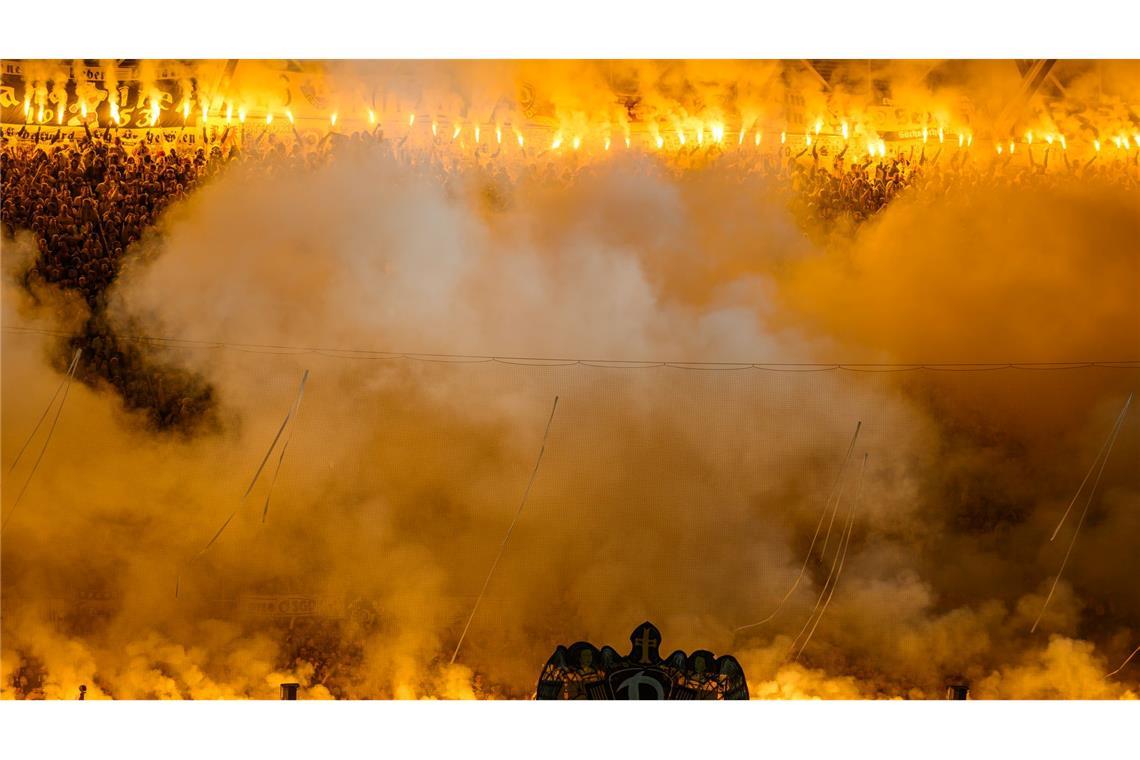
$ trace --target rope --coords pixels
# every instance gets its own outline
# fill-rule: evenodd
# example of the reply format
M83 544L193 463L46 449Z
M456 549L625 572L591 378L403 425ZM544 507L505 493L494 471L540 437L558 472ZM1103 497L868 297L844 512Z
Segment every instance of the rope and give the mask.
M773 611L765 618L757 622L740 626L734 629L734 633L765 624L775 617L798 586L806 571L824 521L829 511L832 499L836 498L845 471L861 429L861 421L858 421L855 431L826 502L803 564L794 582ZM838 510L838 500L834 509Z
M71 382L78 364L82 349L77 349L70 365L64 381L63 395L40 451L23 485L7 515L0 522L0 531L7 527L9 522L38 469L49 445L65 404ZM41 420L48 413L46 408ZM40 427L38 422L36 428ZM51 401L48 407L50 409Z
M295 355L316 354L334 358L365 360L400 360L439 363L496 363L523 366L550 367L579 366L610 369L642 369L665 368L708 371L734 371L749 369L772 372L822 372L826 371L875 372L904 372L927 371L952 372L984 372L1006 370L1051 371L1096 368L1123 369L1140 369L1140 359L1081 361L1017 362L917 362L895 363L819 362L735 362L579 358L406 352L351 348L245 343L125 334L118 339L175 348L227 349L247 353L260 353L276 355ZM65 331L18 326L3 326L6 332L71 337Z
M1091 488L1083 510L1059 570L1054 579L1046 599L1031 629L1031 633L1035 632L1053 596L1062 574L1066 567L1086 517L1110 454L1133 397L1130 393L1109 437L1109 442L1096 477Z
M521 501L502 541L497 554L485 579L482 587L459 638L449 664L454 664L471 623L484 596L497 566L503 555L509 539L526 503L543 457L548 436L558 403L558 396L555 396L553 404L544 433L539 452Z

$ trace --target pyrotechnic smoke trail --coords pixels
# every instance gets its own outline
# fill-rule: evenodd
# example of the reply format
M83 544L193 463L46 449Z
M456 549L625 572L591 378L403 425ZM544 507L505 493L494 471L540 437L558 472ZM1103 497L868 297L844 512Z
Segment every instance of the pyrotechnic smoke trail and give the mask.
M817 524L813 537L803 564L794 582L770 615L760 621L735 628L734 633L750 628L762 625L773 619L779 612L798 586L807 568L824 521L830 509L831 501L836 495L841 483L843 474L850 458L861 428L861 421L858 421L854 434L828 497L823 511Z
M4 529L13 515L37 470L45 454L65 404L71 382L81 354L81 349L77 349L64 379L63 395L48 431L43 445L23 485L7 515L0 524L0 532ZM32 436L35 434L55 399L54 395L40 420L33 429ZM30 436L24 447L26 447L32 438ZM24 450L17 455L17 461ZM12 468L16 467L14 461Z
M1046 599L1031 629L1031 633L1035 632L1054 594L1056 588L1066 566L1092 502L1104 469L1133 398L1133 394L1130 394L1116 420L1107 442L1097 475L1094 481L1077 525L1058 572L1055 577Z
M283 431L299 408L309 373L307 369L303 373L297 397L291 405L270 446L266 452L238 505L223 523L206 545L187 561L186 568L206 553L219 538L240 510L245 500L253 489L265 465L278 442ZM179 597L181 572L176 579L175 597ZM268 495L263 514L263 523L268 506ZM284 448L281 455L283 460ZM279 459L278 470L280 466Z
M500 560L515 526L519 518L527 500L542 460L550 428L557 408L558 396L555 396L551 412L546 426L537 458L520 503L504 537L479 594L458 640L452 656L449 664L454 664L468 630Z
M855 499L849 515L838 566L830 591L806 639L793 659L793 663L797 661L799 657L806 648L826 611L833 596L845 563L846 556L853 530L855 514L861 500L862 485L868 456L865 452L862 465Z
M1126 667L1129 663L1140 651L1140 646L1137 646L1118 668L1107 674L1106 673L1105 679L1113 677Z

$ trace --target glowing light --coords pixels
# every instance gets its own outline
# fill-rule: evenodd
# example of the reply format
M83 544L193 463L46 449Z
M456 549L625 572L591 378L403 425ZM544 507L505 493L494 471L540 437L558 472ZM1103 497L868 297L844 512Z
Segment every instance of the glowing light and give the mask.
M660 135L656 135L656 148L661 149L664 144L664 138Z
M433 120L431 127L431 131L434 138L438 135L438 123Z
M208 107L206 103L201 104L201 115L203 126L208 122Z
M454 140L458 137L461 132L462 128L462 124L456 124L454 128L452 136L452 140Z
M338 114L334 111L330 116L330 126L335 127L337 122Z
M500 126L496 125L495 133L496 135L496 142L501 145L502 141L502 131Z
M719 143L723 142L724 134L724 128L723 124L714 124L711 128L712 135L715 142Z
M607 135L604 139L604 149L605 151L609 151L611 144L611 138Z
M1009 151L1011 155L1015 152L1016 145L1014 141L1010 139L1009 144Z
M29 119L31 108L31 98L29 94L25 99L23 111L25 120Z
M233 108L232 103L227 103L226 116L226 122L229 123L232 121L232 116Z
M238 110L239 118L239 122L244 124L246 117L246 109L244 105L239 107L239 112Z
M374 126L376 123L376 118L375 111L369 107L368 112L369 123Z
M183 106L182 110L183 114L183 120L186 121L189 117L191 107L190 103L188 99L183 101Z
M272 124L273 120L273 114L271 111L267 111L266 115L265 120L267 126Z
M922 139L924 144L927 142L928 138L928 128L924 126L922 129Z
M84 121L87 117L88 113L87 105L86 101L81 101L81 114ZM25 117L26 119L27 108L25 106Z
M1033 131L1029 130L1026 135L1027 144L1030 145L1034 144L1033 143Z
M1116 148L1119 149L1121 146L1121 138L1118 136L1116 136L1112 138L1114 142Z
M704 130L703 127L699 127L696 133L697 141L698 145L703 145Z
M518 145L520 149L524 147L524 137L520 130L515 130Z
M677 130L677 134L680 146L685 146L685 136L683 130Z
M780 141L782 145L786 143L786 131L782 131L780 137Z
M841 133L844 140L848 140L849 132L847 121L843 121L841 125Z
M160 108L158 100L152 97L150 110L151 114L151 126L155 126L159 120L160 112Z
M629 149L631 145L631 139L629 135L626 135L625 140L625 146L628 150Z
M1131 147L1129 139L1125 134L1121 139L1124 149L1127 150Z
M965 140L965 136L963 134L959 134L958 141L958 145L960 149L964 144Z
M808 135L805 135L805 143L807 146L811 146L812 142L812 138L810 134L806 134Z
M61 101L57 107L57 112L56 114L57 118L57 124L62 124L64 112L64 105Z
M286 109L285 112L288 119L291 125L295 124L294 117L290 109Z
M1100 139L1094 139L1094 147L1095 151L1099 153L1101 149L1101 144L1099 140Z
M944 131L942 127L940 126L938 130L938 135L939 143L942 144L944 143Z
M577 151L580 147L581 143L581 139L579 136L575 136L572 141L572 146L573 150Z
M477 123L474 127L474 140L477 145L480 141L480 127Z
M110 111L111 119L115 124L119 124L119 105L115 102L110 103ZM38 120L42 121L42 105L40 111L40 116Z
M1002 144L998 143L996 146L996 152L998 155L1002 155L1004 150Z
M967 135L967 147L972 147L973 137L972 133Z
M879 140L879 153L880 157L886 157L886 148L884 140Z
M1048 145L1052 145L1054 141L1054 135L1051 133L1047 133L1045 137L1045 139Z
M551 147L552 150L557 150L562 144L563 139L561 133L555 135L552 142Z
M762 132L757 131L754 138L754 142L756 146L760 146L762 139Z
M415 118L415 113L413 112L409 114L409 118L408 121L409 127L413 127L414 126Z
M1058 137L1063 151L1067 149L1067 145L1066 138L1062 135Z
M822 119L817 118L814 129L816 135L820 134L822 126Z

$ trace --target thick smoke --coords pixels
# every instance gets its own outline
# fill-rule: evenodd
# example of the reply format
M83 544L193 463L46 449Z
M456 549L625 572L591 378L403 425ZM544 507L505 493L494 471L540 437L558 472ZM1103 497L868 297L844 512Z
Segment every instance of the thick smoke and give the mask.
M45 697L71 697L82 682L93 697L272 697L283 680L302 683L302 697L526 696L553 646L582 638L621 646L633 624L654 619L672 648L736 653L758 698L941 697L947 683L967 680L978 698L1135 698L1137 670L1103 679L1140 641L1140 602L1131 577L1140 525L1140 422L1127 418L1070 563L1037 633L1029 634L1074 525L1047 541L1139 374L1133 368L963 373L812 373L427 361L356 356L345 349L441 354L701 361L971 362L1135 359L1140 343L1136 255L1140 210L1122 191L1092 183L1029 194L995 188L943 199L903 198L847 238L809 234L764 183L721 163L678 175L643 157L609 161L566 184L525 177L510 186L506 208L487 208L487 177L473 171L440 183L375 149L358 160L269 177L235 168L165 214L158 235L142 240L112 293L112 317L205 345L162 350L162 359L208 378L221 406L219 430L177 440L143 431L112 395L75 384L40 470L4 533L3 695L22 679L40 680ZM772 622L734 635L734 628L766 617L795 579L857 421L864 425L855 450L869 462L845 571L820 626L796 663L788 654L826 579L829 562L812 562L797 591ZM5 332L3 434L6 467L60 379L53 339ZM267 622L226 602L262 593L303 595L351 612L332 632ZM455 666L445 665L528 478L554 395L561 398L535 488ZM269 474L243 503L239 499L294 397L304 368L312 373L264 521ZM6 283L4 323L57 325L58 302L35 308ZM337 654L335 666L294 665L299 640ZM476 92L458 64L433 73L441 91ZM207 553L193 559L240 501L238 515ZM4 479L7 510L26 469ZM854 497L857 466L847 468L843 507ZM717 89L695 75L681 79L696 94ZM369 88L368 77L341 75L348 87ZM580 73L566 63L567 88Z

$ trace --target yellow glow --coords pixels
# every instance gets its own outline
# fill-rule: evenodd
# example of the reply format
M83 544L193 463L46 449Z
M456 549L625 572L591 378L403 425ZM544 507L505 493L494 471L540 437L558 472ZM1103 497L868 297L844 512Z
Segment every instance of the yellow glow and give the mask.
M151 102L151 125L153 126L157 124L160 116L160 108L158 100L152 97Z
M814 129L817 136L821 132L822 124L822 119L817 118Z
M1099 140L1100 139L1094 139L1094 148L1096 152L1100 152L1101 148L1101 144Z
M272 124L273 119L273 115L271 111L270 111L266 113L265 121L267 126Z
M786 142L786 131L782 131L780 136L780 140L781 144L785 144Z
M295 122L293 114L292 114L290 109L286 109L285 112L290 123L291 124L295 124Z
M1048 145L1052 145L1054 141L1054 135L1051 133L1047 133L1045 137L1045 139Z
M631 139L629 135L626 135L625 140L625 146L627 149L630 148L631 144Z
M376 118L374 110L370 108L368 111L369 124L374 126L376 123Z
M848 123L844 120L841 125L841 130L842 136L844 140L848 139L849 134Z
M208 108L207 104L203 102L201 106L201 112L202 122L204 126L208 121Z
M515 131L518 145L520 149L524 147L524 137L522 133L516 127Z
M1013 140L1009 140L1009 150L1011 154L1012 155L1015 151L1016 144Z
M656 140L656 148L660 149L664 146L664 141L663 136L657 135Z
M696 134L697 140L698 145L703 145L704 130L703 127L699 127Z
M1062 134L1059 138L1060 143L1062 148L1062 150L1067 150L1067 144L1066 139Z
M581 139L579 136L575 136L572 141L573 150L578 150L581 144Z
M87 105L86 101L81 101L81 114L83 119L86 119L88 114ZM26 119L27 106L25 108L25 117Z
M713 138L715 142L719 143L723 142L724 134L724 128L723 124L714 124L711 128Z
M246 109L244 105L239 107L239 122L244 124L246 117Z
M330 125L335 127L337 122L338 114L334 111L330 116Z
M944 131L942 127L940 126L938 130L938 136L939 142L941 145L944 141Z
M557 150L561 146L562 142L562 137L560 133L552 139L551 149Z
M226 122L229 123L232 121L232 113L233 109L232 102L227 103L226 116Z
M1026 135L1027 144L1032 146L1033 140L1033 131L1029 130Z
M998 155L1002 155L1004 150L1002 144L998 143L996 146L996 152Z
M928 139L928 128L924 126L922 129L922 137L923 143L926 143Z
M754 138L754 142L756 146L760 146L762 139L762 132L757 131Z
M496 142L501 145L502 141L502 131L500 126L496 125L495 133L496 135Z
M480 141L480 127L477 123L474 127L474 140L477 145Z
M115 102L110 103L110 110L111 120L117 125L119 121L119 105ZM42 105L40 108L40 113L38 120L42 121Z
M458 137L462 129L462 125L457 123L454 128L452 138L453 141Z
M808 135L805 135L805 143L807 146L811 146L812 142L812 137L810 134L806 134Z
M608 135L604 139L604 150L607 151L610 149L611 143L611 139Z
M431 129L433 137L436 137L438 134L438 126L437 122L433 121L431 125Z
M64 112L64 105L62 102L57 105L57 124L62 124Z
M886 157L886 149L884 141L880 140L879 143L879 153L881 157Z
M413 112L409 114L409 118L408 123L409 123L409 127L413 127L414 126L415 118L415 113Z
M182 109L184 122L188 119L190 113L191 107L188 99L183 101L183 107Z
M683 130L677 130L677 134L680 146L685 146L685 136Z
M973 137L972 133L967 135L967 147L971 147L972 145Z
M25 98L23 111L25 120L27 120L30 114L31 106L31 100L30 95Z

